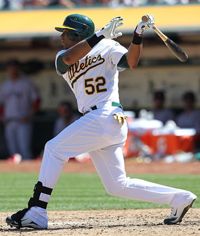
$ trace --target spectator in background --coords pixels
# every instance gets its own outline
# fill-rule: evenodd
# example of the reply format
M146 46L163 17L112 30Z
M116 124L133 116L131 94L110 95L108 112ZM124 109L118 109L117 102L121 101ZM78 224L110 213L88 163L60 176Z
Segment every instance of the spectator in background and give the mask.
M153 97L153 111L152 109L154 119L161 121L162 121L164 125L166 122L170 120L174 120L174 116L172 111L166 108L165 107L165 92L161 90L158 90L154 92Z
M188 4L192 1L190 0L161 0L157 1L161 3L160 4L174 5L177 4Z
M76 120L78 118L74 113L73 108L71 103L64 101L62 101L58 106L58 114L59 116L56 121L54 127L54 136L55 136L59 133L66 127Z
M65 7L70 8L75 7L75 3L74 5L73 1L69 0L34 0L34 6L52 7L64 6Z
M15 154L19 154L22 156L22 160L29 160L32 158L31 147L31 141L32 131L31 127L32 123L32 117L34 113L39 109L39 105L40 99L36 88L32 82L21 72L20 63L15 59L9 61L6 66L7 79L0 87L0 103L3 107L3 120L5 127L5 136L8 149L10 156L14 156Z
M25 0L0 0L0 9L3 10L19 10L23 9L23 1Z
M184 4L199 3L200 1L200 0L96 0L98 1L92 0L0 0L0 9L3 10L19 10L24 8L45 7L58 6L62 6L68 8L72 8L78 6L95 6L93 5L101 6L101 5L110 7L127 6L129 7L151 5L167 5Z
M129 6L138 6L147 5L148 4L148 0L123 0L124 5Z
M191 91L188 91L184 93L182 97L183 107L183 112L177 117L176 121L177 125L181 128L194 128L198 134L199 132L200 134L200 111L199 111L195 108L196 102L196 98L195 94Z
M9 0L0 0L0 8L1 10L5 10L9 9L10 5L9 2L10 4Z

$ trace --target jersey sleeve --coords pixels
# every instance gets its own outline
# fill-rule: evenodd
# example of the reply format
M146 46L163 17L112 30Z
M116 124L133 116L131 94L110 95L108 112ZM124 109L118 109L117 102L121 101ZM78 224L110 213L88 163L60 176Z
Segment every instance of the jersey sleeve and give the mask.
M61 75L65 74L68 69L68 66L65 64L64 63L62 60L62 56L66 51L67 50L62 50L58 52L56 56L55 63L56 70L57 74L63 76Z
M111 62L115 65L117 65L120 60L124 54L125 54L129 51L128 50L117 42L113 41L114 42L110 50L110 56Z

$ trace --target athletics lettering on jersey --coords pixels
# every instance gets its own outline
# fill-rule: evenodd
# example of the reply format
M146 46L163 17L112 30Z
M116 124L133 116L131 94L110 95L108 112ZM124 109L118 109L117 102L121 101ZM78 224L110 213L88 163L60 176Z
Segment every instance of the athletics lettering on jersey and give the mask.
M84 57L74 64L69 66L66 71L62 74L62 68L59 67L58 57L67 51L66 50L62 50L57 53L55 63L58 74L62 76L66 81L69 85L73 92L76 98L79 112L83 113L93 106L99 103L103 102L107 99L114 101L119 102L118 85L118 64L122 56L127 53L127 49L122 46L114 40L103 39Z
M85 58L84 62L82 62L80 63L79 61L69 67L68 74L68 76L71 82L72 88L74 84L82 75L83 75L89 71L89 70L102 64L106 61L105 60L99 53L99 55L94 57L88 56ZM75 77L75 75L86 68L86 70L81 73Z

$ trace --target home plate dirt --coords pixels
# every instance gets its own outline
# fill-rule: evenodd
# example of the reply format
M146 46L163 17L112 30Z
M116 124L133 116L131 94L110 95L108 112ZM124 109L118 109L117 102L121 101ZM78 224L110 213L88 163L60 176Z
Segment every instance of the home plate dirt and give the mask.
M189 211L181 224L168 226L162 223L164 217L168 215L170 209L159 209L137 210L111 210L107 211L103 210L99 211L61 211L57 212L53 211L49 212L49 230L41 230L25 229L17 230L9 227L4 223L5 217L10 213L0 213L0 235L3 236L26 236L41 236L51 235L80 236L84 235L93 236L99 235L114 236L187 236L191 235L193 236L200 235L200 210L194 208Z

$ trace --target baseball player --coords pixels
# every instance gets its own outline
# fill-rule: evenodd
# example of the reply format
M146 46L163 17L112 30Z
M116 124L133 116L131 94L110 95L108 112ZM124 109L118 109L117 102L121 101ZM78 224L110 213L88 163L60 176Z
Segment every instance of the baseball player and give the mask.
M127 136L127 125L122 106L120 103L118 91L118 73L121 68L129 68L133 69L137 66L142 47L142 36L145 29L151 28L154 23L153 17L149 15L147 23L139 22L134 31L133 38L128 50L112 39L122 35L117 29L121 26L123 21L121 17L117 17L113 19L102 29L94 33L94 24L92 20L85 16L77 14L73 14L66 17L62 26L54 28L61 33L61 41L64 49L57 53L55 62L57 73L64 78L74 93L77 100L78 109L84 115L66 128L54 138L46 143L38 181L35 186L33 195L28 202L28 207L6 218L7 224L16 228L29 227L41 229L45 229L48 227L47 206L64 164L72 156L76 156L82 153L89 152L98 174L107 192L112 195L127 198L163 204L169 204L172 209L170 216L164 220L164 224L175 224L182 221L183 217L197 197L191 192L157 184L138 179L131 179L126 176L122 148Z
M35 111L39 110L39 95L35 86L23 73L22 75L20 64L18 60L12 59L6 64L7 80L0 86L0 104L2 104L4 109L4 114L3 119L5 127L5 134L8 150L11 157L15 154L21 154L23 160L29 160L32 158L31 147L32 123L32 117Z

